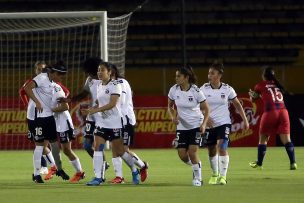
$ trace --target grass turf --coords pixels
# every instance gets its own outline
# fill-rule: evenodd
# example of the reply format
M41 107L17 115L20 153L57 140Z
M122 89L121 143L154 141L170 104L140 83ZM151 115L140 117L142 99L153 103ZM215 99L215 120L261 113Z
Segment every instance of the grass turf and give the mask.
M211 173L206 149L200 149L200 155L203 165L203 175L204 185L201 187L192 187L192 174L191 167L182 163L179 159L174 149L160 150L134 150L140 157L149 162L149 177L146 182L139 185L132 185L131 173L127 166L123 165L126 183L121 185L112 185L107 183L97 187L89 187L84 184L93 177L92 160L85 151L79 150L75 151L80 158L83 168L86 172L86 178L77 184L71 184L55 176L52 180L48 181L44 184L36 184L31 180L32 168L32 151L1 151L0 160L0 202L19 202L29 202L33 203L38 202L71 202L75 203L80 202L171 202L231 202L235 203L240 202L304 202L304 171L302 163L304 159L304 148L296 147L296 155L298 166L298 170L294 171L289 171L289 162L284 147L268 148L264 163L264 170L251 169L247 163L256 159L256 148L229 148L230 164L227 178L228 184L224 186L216 185L208 185L208 181ZM74 172L72 167L65 156L62 155L64 168L71 177ZM112 164L106 176L109 181L114 177L113 167ZM111 164L111 153L106 151L107 159Z

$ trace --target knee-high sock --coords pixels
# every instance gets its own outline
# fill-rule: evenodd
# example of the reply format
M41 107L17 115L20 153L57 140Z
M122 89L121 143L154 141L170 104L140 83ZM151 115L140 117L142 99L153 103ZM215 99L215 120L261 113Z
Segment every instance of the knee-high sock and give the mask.
M143 168L145 165L143 161L137 156L138 155L133 152L133 156L132 154L134 160L134 164L140 168Z
M229 156L227 155L225 156L219 156L219 172L220 176L222 176L226 177L227 172L229 163Z
M213 174L214 175L218 175L219 172L217 171L219 170L218 167L219 163L218 162L218 155L216 155L212 157L209 156L209 160L210 164Z
M289 142L285 144L285 148L289 158L290 162L290 164L296 163L295 162L295 157L294 146L292 142Z
M70 161L72 165L76 171L77 172L81 172L82 170L82 168L79 158L75 158L77 159Z
M134 160L131 155L127 152L124 152L124 153L121 157L126 163L130 168L132 171L132 172L136 172L137 170L136 166L135 168Z
M258 147L258 157L257 164L260 166L262 166L264 157L266 153L267 147L265 144L259 144Z
M200 180L200 181L202 180L201 169L201 162L200 162L196 164L194 164L193 163L192 168L194 179Z
M62 163L61 159L60 148L57 142L52 142L54 143L49 143L51 144L51 148L52 154L54 158L56 165L58 169L58 170L62 170Z
M37 174L38 176L41 168L41 159L43 152L43 148L45 147L41 146L36 146L33 154L33 161L34 173L35 177Z
M101 178L105 175L103 174L102 173L102 169L104 164L103 163L103 151L94 151L93 160L93 166L96 179L97 178Z
M56 166L56 164L53 156L51 152L50 152L44 156L46 157L46 158L51 167Z
M121 157L114 157L116 158L112 158L113 167L114 167L115 176L117 177L121 177L121 178L123 177L122 166L122 161Z

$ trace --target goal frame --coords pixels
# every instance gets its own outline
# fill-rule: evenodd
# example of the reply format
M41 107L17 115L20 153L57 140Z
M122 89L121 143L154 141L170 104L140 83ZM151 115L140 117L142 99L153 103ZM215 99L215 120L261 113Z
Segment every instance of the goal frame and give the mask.
M104 61L108 61L108 50L107 29L107 11L70 11L68 12L29 12L7 13L0 13L0 20L3 19L29 19L50 18L67 18L88 17L94 19L96 18L96 22L98 22L99 20L100 26L100 47L101 53L100 51L100 56Z

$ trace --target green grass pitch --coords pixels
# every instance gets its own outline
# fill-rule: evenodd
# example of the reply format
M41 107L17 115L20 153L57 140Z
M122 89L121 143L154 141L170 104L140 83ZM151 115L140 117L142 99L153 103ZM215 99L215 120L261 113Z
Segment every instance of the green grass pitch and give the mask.
M206 149L200 149L200 155L203 165L203 175L204 185L201 187L193 187L191 167L182 163L179 159L175 150L173 149L162 150L158 149L150 150L134 150L140 157L149 162L149 177L146 182L136 185L131 185L131 175L130 171L125 164L123 166L126 183L121 185L112 185L107 183L97 187L89 187L84 184L93 177L92 160L83 150L77 150L76 152L80 158L83 167L86 172L86 178L77 184L71 184L56 177L44 184L36 184L31 181L32 167L32 151L0 151L0 203L10 203L19 202L40 203L49 202L53 203L62 202L70 202L74 203L81 202L89 203L94 202L167 202L231 202L235 203L242 202L272 202L279 203L304 202L304 148L296 147L296 157L298 165L298 170L294 171L289 171L289 163L284 147L275 147L273 148L268 148L267 154L265 158L263 170L256 170L249 167L248 162L256 160L256 148L229 148L230 164L228 174L228 184L224 186L207 184L211 173ZM71 177L74 172L72 166L63 154L63 162L64 168ZM108 181L114 177L112 164L106 175ZM111 164L111 155L109 151L105 152L108 160Z

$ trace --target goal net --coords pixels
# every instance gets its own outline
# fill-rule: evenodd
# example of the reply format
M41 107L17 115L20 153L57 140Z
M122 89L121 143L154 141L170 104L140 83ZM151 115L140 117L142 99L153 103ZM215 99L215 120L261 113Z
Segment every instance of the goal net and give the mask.
M88 12L66 12L0 13L0 124L0 149L30 149L32 146L30 142L26 140L27 131L26 116L26 110L19 98L18 91L25 81L34 77L34 65L36 61L44 61L48 64L52 64L59 60L63 60L68 68L68 73L63 84L68 87L72 95L80 91L86 79L82 69L82 65L85 60L90 57L101 57L103 60L115 63L119 68L122 73L124 72L126 35L128 24L131 14L115 18L107 18L107 13L104 11L90 11ZM82 121L77 113L78 105L71 107L71 112L76 128L80 126ZM77 146L80 147L81 140L78 140ZM81 128L76 130L81 133Z

